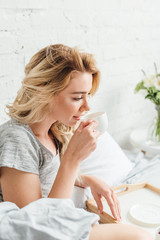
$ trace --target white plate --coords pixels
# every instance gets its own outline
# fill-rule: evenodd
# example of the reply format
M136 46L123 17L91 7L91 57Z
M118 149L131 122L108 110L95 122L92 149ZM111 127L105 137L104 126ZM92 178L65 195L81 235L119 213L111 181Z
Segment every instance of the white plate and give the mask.
M160 205L148 204L136 204L131 207L129 211L129 216L132 221L137 224L144 226L153 226L160 225Z

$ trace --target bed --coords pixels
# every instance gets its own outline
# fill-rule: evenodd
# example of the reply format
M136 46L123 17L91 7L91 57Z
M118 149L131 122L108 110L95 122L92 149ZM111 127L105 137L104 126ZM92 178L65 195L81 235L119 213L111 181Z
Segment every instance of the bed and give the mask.
M82 173L87 174L95 175L100 177L110 185L110 186L115 187L119 186L123 184L137 184L146 182L160 189L160 154L155 156L151 158L147 157L143 152L139 151L134 151L122 150L108 133L105 133L101 138L98 143L98 147L94 153L87 159L82 163ZM90 189L80 189L76 188L73 193L73 197L76 207L86 207L85 202L87 199L92 198L91 194ZM156 227L142 227L148 231L154 236L155 232ZM127 220L128 219L123 219L122 223L132 224L132 222ZM121 204L121 208L124 208L122 200ZM160 205L160 196L159 198L159 207Z
M89 232L92 224L97 223L99 219L99 215L94 215L86 211L86 207L85 203L88 198L92 197L90 190L75 187L73 193L72 199L41 199L30 204L20 210L15 204L7 202L0 203L0 240L25 239L35 240L48 239L63 239L67 240L76 239L88 239ZM160 154L151 159L145 157L145 155L141 152L137 152L123 151L110 135L107 132L99 137L97 148L88 158L83 161L80 167L80 173L94 175L101 178L113 187L123 184L132 184L146 181L160 189ZM53 217L57 214L56 218Z

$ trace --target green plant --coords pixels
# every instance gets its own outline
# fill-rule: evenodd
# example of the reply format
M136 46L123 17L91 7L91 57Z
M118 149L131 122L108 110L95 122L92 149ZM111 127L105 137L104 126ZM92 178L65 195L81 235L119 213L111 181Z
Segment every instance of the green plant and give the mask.
M157 72L157 68L155 62L154 64L155 70L155 74L153 75L146 76L146 73L142 70L144 77L142 81L136 85L135 92L136 93L143 89L144 90L146 90L146 94L145 98L148 99L149 99L155 103L156 105L160 105L160 73Z
M152 135L154 140L159 141L160 143L160 73L158 73L156 64L154 62L155 73L156 74L147 76L145 72L142 70L144 77L141 81L141 82L136 85L135 89L135 93L139 92L139 91L143 90L144 94L145 92L145 97L146 99L150 99L156 105L156 109L158 114L157 113L157 118L153 127Z

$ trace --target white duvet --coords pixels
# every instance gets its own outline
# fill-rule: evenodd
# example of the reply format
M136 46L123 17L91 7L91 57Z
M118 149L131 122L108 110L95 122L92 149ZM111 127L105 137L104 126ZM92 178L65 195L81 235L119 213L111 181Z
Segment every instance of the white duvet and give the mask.
M14 204L9 202L4 202L0 203L0 240L50 240L86 240L88 239L92 224L96 223L100 219L97 215L87 212L84 210L75 208L72 200L68 199L48 199L43 198L31 203L24 208L20 209Z

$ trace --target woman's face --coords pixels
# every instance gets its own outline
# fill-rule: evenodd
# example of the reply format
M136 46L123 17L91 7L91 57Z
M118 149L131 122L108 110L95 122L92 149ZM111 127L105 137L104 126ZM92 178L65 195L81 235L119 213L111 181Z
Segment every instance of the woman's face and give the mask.
M80 119L80 117L84 115L86 111L90 110L88 103L88 96L92 87L92 74L86 72L84 73L80 72L76 72L72 74L71 79L68 86L55 97L53 106L50 106L51 111L50 114L52 115L53 119L57 120L68 126L74 126Z

